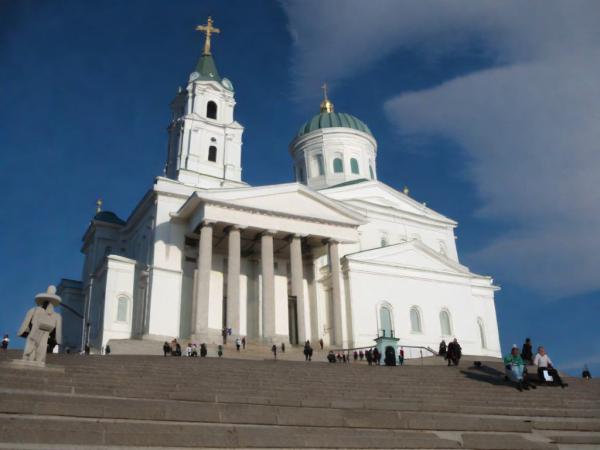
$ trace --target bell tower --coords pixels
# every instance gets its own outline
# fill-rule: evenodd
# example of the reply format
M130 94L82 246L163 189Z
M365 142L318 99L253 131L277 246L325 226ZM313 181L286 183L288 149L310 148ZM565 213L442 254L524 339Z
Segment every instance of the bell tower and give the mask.
M203 51L194 71L190 75L186 89L180 89L171 104L172 118L168 128L169 137L167 162L165 171L167 177L195 187L204 188L233 187L246 185L241 178L241 153L243 126L234 120L235 97L232 83L226 78L220 77L211 52L211 36L220 33L220 29L213 27L213 20L209 17L206 25L199 25L196 30L205 33L205 41Z

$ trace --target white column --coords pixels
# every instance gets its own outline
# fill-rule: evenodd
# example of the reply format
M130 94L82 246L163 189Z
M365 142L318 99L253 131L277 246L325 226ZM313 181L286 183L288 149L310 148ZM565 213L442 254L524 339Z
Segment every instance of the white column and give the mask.
M234 335L238 337L241 333L240 308L240 261L241 256L240 235L240 228L236 226L230 226L228 229L228 253L227 276L227 326L231 328Z
M261 234L261 258L262 280L262 338L269 341L275 337L275 300L274 269L273 240L274 231L266 230Z
M340 276L341 272L339 255L338 242L331 240L328 241L331 277L333 312L333 331L334 345L342 345L343 338L342 329L342 305Z
M212 249L213 223L205 221L201 225L198 260L198 267L196 289L192 311L192 334L196 337L206 337L208 333L208 326L210 291L210 280L212 264Z
M298 338L299 343L302 344L306 341L306 331L305 308L303 281L303 265L301 249L301 236L297 235L291 236L290 245L291 281L291 293L296 299Z

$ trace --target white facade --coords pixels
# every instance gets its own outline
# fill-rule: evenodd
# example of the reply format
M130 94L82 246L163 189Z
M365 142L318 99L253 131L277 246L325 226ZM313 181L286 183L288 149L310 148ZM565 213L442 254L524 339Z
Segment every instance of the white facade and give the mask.
M92 347L103 347L112 339L144 338L158 340L191 339L197 342L219 342L222 328L231 328L234 336L247 336L248 341L300 343L307 339L338 348L372 346L375 336L393 331L401 345L437 347L440 341L458 338L465 354L499 356L500 349L492 278L473 273L459 262L454 235L456 223L375 179L377 143L368 132L341 126L315 129L295 138L289 146L299 182L251 188L241 180L242 127L234 120L234 95L230 82L193 76L186 90L179 93L172 105L173 117L169 130L166 177L159 177L125 222L107 211L96 215L85 234L82 250L85 260L79 295L84 298L82 309L89 325L83 332ZM334 170L334 158L341 158L342 170ZM323 168L314 158L323 157Z

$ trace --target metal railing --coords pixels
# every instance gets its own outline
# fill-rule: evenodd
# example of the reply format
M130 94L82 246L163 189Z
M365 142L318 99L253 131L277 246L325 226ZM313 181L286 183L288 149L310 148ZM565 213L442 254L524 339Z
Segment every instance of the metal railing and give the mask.
M330 350L336 353L347 353L362 350L368 350L372 349L376 347L376 345L371 345L373 346L368 346L348 348L338 348L340 349L331 348ZM438 356L438 353L433 350L432 348L425 346L401 345L399 345L400 348L405 349L416 349L421 351L421 356L423 358L422 351L430 352L432 356Z

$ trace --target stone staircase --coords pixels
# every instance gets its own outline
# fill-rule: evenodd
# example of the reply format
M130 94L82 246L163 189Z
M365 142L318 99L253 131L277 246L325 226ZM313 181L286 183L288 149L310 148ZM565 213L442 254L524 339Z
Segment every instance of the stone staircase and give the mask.
M139 355L118 356L49 355L48 363L65 367L64 375L3 367L0 371L0 448L28 449L167 448L282 448L331 448L492 449L600 449L600 382L569 379L570 387L563 389L547 386L521 393L503 381L500 363L488 362L482 368L437 366L369 367L364 364L336 364L224 358L176 358ZM15 352L9 352L8 358L20 356Z

